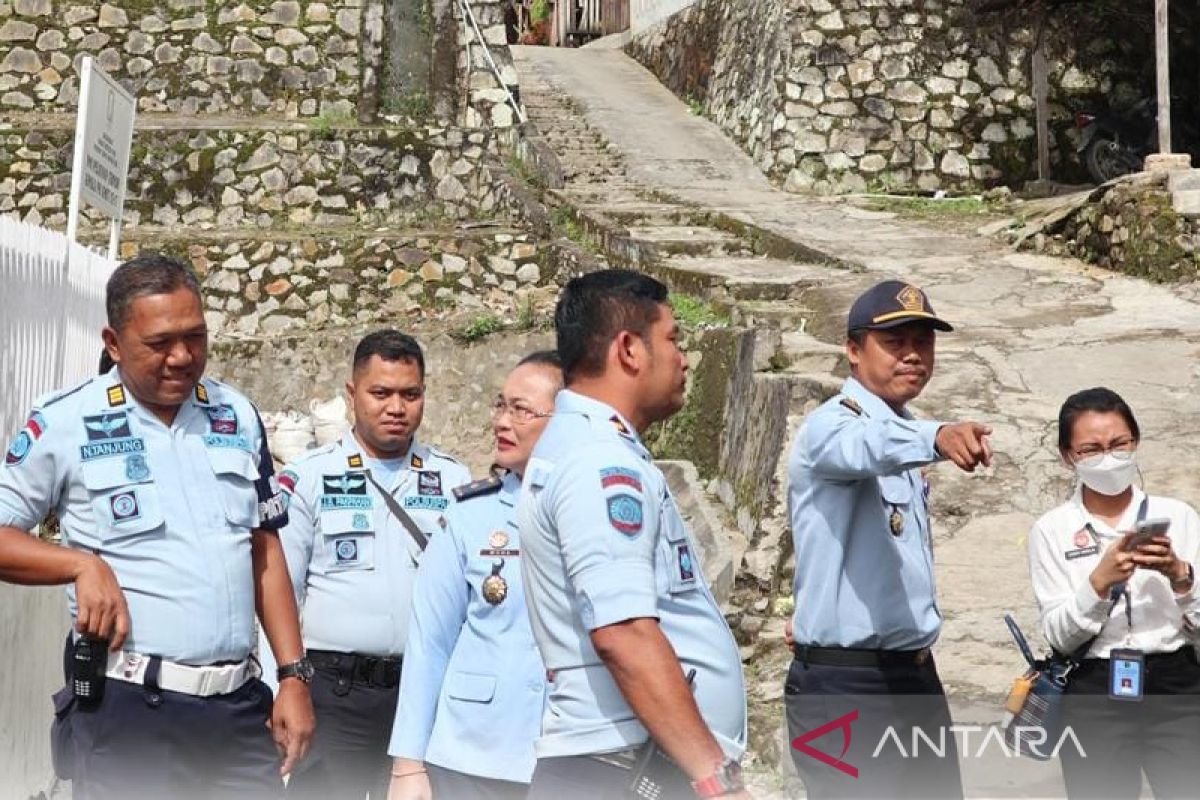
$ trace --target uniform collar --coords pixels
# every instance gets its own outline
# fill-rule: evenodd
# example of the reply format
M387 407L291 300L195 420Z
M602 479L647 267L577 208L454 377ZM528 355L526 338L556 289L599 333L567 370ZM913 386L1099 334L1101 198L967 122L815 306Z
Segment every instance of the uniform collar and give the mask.
M1130 503L1123 512L1117 526L1113 528L1107 523L1091 514L1083 504L1082 495L1082 484L1077 481L1071 500L1079 516L1081 527L1089 523L1099 532L1117 536L1120 532L1134 530L1140 505L1146 497L1145 493L1136 485L1132 486L1132 494Z
M840 393L851 398L859 403L868 418L886 418L892 416L897 416L904 419L912 419L911 413L905 408L898 413L882 399L869 390L854 377L849 377L845 382Z
M503 476L499 493L499 498L500 502L507 506L515 507L516 503L522 484L521 478L513 472L508 472Z
M406 460L401 468L413 470L428 469L430 461L430 454L427 447L414 436L409 449L401 458ZM368 458L354 434L353 429L348 429L340 441L341 448L347 457L348 463L357 457L359 462L358 467L362 467Z
M599 400L565 388L557 394L555 402L555 413L579 414L598 424L609 427L617 437L633 446L637 451L649 459L649 452L642 442L635 427L613 407Z
M135 412L158 424L162 424L160 419L141 405L129 389L124 385L119 369L119 365L114 365L99 383L104 387L104 395L107 409L111 411L122 410ZM180 406L170 427L176 427L186 422L189 413L193 407L201 410L213 406L212 389L206 385L202 376L188 397Z

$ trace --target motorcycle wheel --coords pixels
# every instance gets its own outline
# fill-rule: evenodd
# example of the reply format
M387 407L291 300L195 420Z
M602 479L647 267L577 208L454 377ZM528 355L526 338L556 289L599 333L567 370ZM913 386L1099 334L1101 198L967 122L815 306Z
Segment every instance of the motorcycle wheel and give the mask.
M1089 142L1084 152L1084 161L1089 174L1099 185L1135 171L1132 165L1135 159L1132 153L1119 143L1113 140L1097 136Z

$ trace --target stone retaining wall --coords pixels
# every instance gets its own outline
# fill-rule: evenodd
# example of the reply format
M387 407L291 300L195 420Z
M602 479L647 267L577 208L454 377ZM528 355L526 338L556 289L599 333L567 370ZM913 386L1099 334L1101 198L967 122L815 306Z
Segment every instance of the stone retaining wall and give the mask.
M403 321L431 320L453 312L494 313L515 318L526 304L534 304L533 290L555 283L555 268L546 248L528 234L506 230L474 233L455 231L371 236L353 232L327 233L319 237L262 238L160 239L127 242L122 256L131 257L143 247L172 254L191 262L202 282L209 329L242 336L273 335L286 331L325 328L390 320Z
M86 3L75 0L0 0L0 91L0 109L61 111L77 106L79 68L83 55L92 55L101 68L124 82L138 97L139 111L189 114L266 113L302 116L355 114L362 95L364 39L379 39L381 31L364 28L366 0L169 0L141 3ZM378 14L369 16L370 25L380 28L382 21Z
M962 0L702 0L639 35L626 49L679 95L695 103L751 154L766 174L791 191L962 190L1030 177L1035 158L1034 102L1030 94L1030 32L1013 31L1007 46L995 32L981 33L964 25ZM1066 145L1074 95L1112 88L1113 76L1083 76L1066 55L1051 59L1052 107L1061 121L1054 133Z
M134 137L125 214L126 225L188 226L194 228L285 225L393 224L417 217L458 219L494 217L503 203L490 130L361 128L327 129L286 126L280 130L239 128L176 130L139 129ZM64 228L70 186L71 130L0 130L0 213L13 212L28 222Z

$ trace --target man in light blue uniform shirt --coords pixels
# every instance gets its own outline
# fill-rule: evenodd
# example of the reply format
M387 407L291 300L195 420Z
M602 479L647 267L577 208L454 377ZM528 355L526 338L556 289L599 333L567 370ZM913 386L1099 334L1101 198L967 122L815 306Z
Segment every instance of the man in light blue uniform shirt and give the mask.
M648 276L621 270L603 270L571 280L556 308L557 339L568 387L557 398L554 415L527 468L518 516L525 553L521 563L534 634L552 679L530 796L536 800L623 797L639 764L639 751L649 738L670 758L655 756L652 769L666 797L745 796L738 763L746 744L745 690L738 648L701 572L697 551L660 472L638 433L681 409L686 389L686 366L665 286Z
M256 608L280 663L294 666L302 657L298 620L277 531L287 520L258 412L245 397L224 384L203 377L208 339L197 282L190 270L175 260L147 253L118 267L105 288L108 324L102 335L113 365L108 372L43 399L8 449L0 476L0 579L22 584L67 584L75 632L68 644L67 687L55 695L54 755L57 774L73 781L74 798L278 797L283 790L278 744L285 773L307 748L313 725L309 694L300 674L283 680L276 704L250 662ZM26 534L53 510L61 523L62 547Z
M458 503L448 512L446 534L434 538L423 559L417 579L398 708L389 752L395 757L389 800L443 797L458 800L520 800L525 797L535 764L534 743L540 730L546 685L544 668L530 628L519 562L523 555L515 507L532 448L551 417L555 397L562 387L562 372L556 353L542 351L526 357L508 376L492 407L494 476L454 490Z
M388 743L394 715L416 568L428 541L441 535L454 487L470 482L469 470L455 459L420 442L416 436L423 416L425 367L423 351L413 338L392 329L370 333L357 344L347 390L356 424L340 441L313 451L282 471L279 478L289 498L289 523L281 534L302 617L303 640L315 672L312 689L318 724L312 755L288 784L288 796L310 798L384 799L388 782Z
M951 331L951 326L937 317L922 290L898 281L884 281L857 298L849 313L847 351L852 373L839 394L810 414L798 431L789 462L789 505L796 556L794 635L795 657L786 681L785 701L793 758L811 797L872 796L956 797L963 793L945 696L930 651L942 621L936 598L927 484L920 468L946 458L968 472L990 464L989 427L971 422L954 424L915 420L905 407L925 387L933 372L936 330ZM948 740L946 757L931 760L894 758L894 748L873 754L889 725L906 744L918 726L934 741ZM853 741L834 732L847 734L855 722Z

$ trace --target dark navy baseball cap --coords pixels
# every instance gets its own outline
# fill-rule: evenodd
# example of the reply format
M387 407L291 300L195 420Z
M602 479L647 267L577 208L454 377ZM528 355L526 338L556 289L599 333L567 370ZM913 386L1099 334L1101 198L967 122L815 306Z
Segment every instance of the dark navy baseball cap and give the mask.
M877 330L890 328L914 322L927 322L931 327L941 331L953 331L953 326L936 316L927 296L921 289L901 281L889 280L873 286L855 300L848 314L847 330Z

